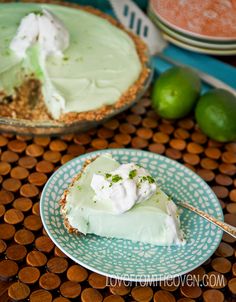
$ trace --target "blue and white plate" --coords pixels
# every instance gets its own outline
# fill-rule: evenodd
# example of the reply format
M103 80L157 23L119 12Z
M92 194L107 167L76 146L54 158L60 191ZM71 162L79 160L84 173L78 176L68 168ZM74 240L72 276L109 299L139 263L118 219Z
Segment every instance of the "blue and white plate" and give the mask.
M55 244L67 255L76 262L91 270L107 276L119 279L133 281L156 281L168 279L184 274L199 266L212 255L220 243L222 236L222 231L199 216L185 209L181 209L181 226L186 236L187 242L185 246L180 247L176 246L164 247L126 240L101 237L94 235L81 236L68 233L63 224L58 201L72 179L81 169L85 161L103 153L111 153L120 163L135 162L148 169L153 176L157 178L163 190L175 199L186 201L223 221L222 210L217 198L210 188L200 177L184 166L175 161L160 155L144 151L132 149L112 149L88 153L72 160L64 165L54 173L45 186L41 196L40 207L42 221L47 232Z

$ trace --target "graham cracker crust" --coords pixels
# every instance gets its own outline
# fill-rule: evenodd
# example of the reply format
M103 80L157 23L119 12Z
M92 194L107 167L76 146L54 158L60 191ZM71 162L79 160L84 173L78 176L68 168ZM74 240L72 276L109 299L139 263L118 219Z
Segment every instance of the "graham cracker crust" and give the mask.
M98 157L96 156L95 158L88 160L86 160L81 170L73 179L69 186L64 192L59 202L61 208L60 209L61 214L63 218L63 222L65 227L68 231L70 233L74 233L82 235L85 235L82 233L77 229L72 227L70 224L66 215L67 215L66 208L65 210L66 202L67 194L68 194L70 187L72 187L76 181L80 178L85 168L93 161Z
M147 66L148 58L146 45L140 38L124 28L119 22L102 12L94 8L87 6L81 6L77 4L64 2L65 1L41 0L32 1L28 0L24 0L21 2L30 3L34 2L37 3L46 3L55 4L77 9L83 10L108 20L111 24L126 32L132 39L134 41L139 58L142 65L142 69L139 77L133 85L120 97L114 105L105 105L98 109L84 112L72 112L61 115L58 121L63 122L66 124L70 124L76 121L98 121L104 118L115 110L119 109L124 106L127 105L133 101L143 86L150 72L149 68ZM9 117L20 119L25 119L37 121L44 121L53 120L44 103L39 80L32 78L28 79L19 87L15 89L16 93L16 96L11 98L10 102L2 101L7 99L3 92L0 92L0 116ZM32 110L32 106L30 102L32 93L32 87L38 86L37 92L34 88L33 91L37 93L34 95L35 103Z

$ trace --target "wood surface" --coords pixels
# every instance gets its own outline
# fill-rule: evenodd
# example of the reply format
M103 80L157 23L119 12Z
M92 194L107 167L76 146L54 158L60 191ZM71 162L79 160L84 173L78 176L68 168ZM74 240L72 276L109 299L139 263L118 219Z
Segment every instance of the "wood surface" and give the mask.
M210 276L223 276L224 284L201 286L184 284L180 286L173 284L146 285L134 284L128 286L124 283L114 286L106 286L106 278L96 273L89 271L66 257L52 242L43 228L39 211L39 200L43 187L50 176L56 169L69 160L84 153L105 148L117 148L121 147L142 149L162 154L180 162L200 175L211 187L219 199L227 222L236 225L236 143L221 144L206 137L198 128L192 116L181 120L170 121L159 118L150 106L150 99L147 95L129 110L95 129L90 130L83 134L68 135L55 138L43 137L29 137L0 133L0 140L0 281L0 301L61 302L75 301L92 302L152 301L159 302L224 302L236 302L236 260L235 239L228 235L224 235L222 241L213 256L200 267L190 273L202 280L206 274Z

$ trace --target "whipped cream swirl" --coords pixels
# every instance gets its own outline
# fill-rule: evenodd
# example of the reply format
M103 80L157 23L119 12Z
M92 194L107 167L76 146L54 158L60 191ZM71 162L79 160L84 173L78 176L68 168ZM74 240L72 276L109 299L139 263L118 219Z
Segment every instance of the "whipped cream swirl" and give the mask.
M157 188L155 181L147 171L143 168L139 166L134 163L129 163L120 165L117 169L111 172L104 175L98 173L93 175L91 183L91 186L95 193L95 201L101 201L107 200L111 203L114 214L120 214L125 212L132 208L136 204L144 201L148 199L156 192Z
M10 44L10 49L16 53L16 55L22 58L26 57L26 52L28 48L32 47L35 43L39 44L41 52L46 59L47 56L54 55L61 56L63 51L69 46L69 33L65 27L62 21L57 18L57 17L47 10L43 9L42 12L33 12L27 15L22 19L15 36L12 40Z

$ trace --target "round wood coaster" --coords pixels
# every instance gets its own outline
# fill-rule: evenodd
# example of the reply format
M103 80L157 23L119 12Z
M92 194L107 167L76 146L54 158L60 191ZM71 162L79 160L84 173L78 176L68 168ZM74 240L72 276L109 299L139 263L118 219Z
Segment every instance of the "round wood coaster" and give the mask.
M0 175L7 175L11 170L11 165L7 162L2 161L1 163L0 161Z
M26 261L28 265L36 267L40 267L45 265L47 261L47 259L46 255L39 251L32 251L27 254L27 256Z
M93 288L87 288L83 290L81 294L81 301L84 302L102 302L103 298L103 297L99 291Z
M17 224L23 221L24 217L24 215L20 210L14 209L13 208L8 210L7 210L4 215L4 221L9 224Z
M21 157L18 162L19 163L19 167L20 166L27 169L32 169L37 163L37 159L33 158L35 157L27 156L23 156L25 157Z
M18 266L16 262L11 260L4 260L0 261L0 279L3 280L7 280L16 275L18 271Z
M24 184L20 189L20 193L23 197L30 198L37 196L39 194L39 190L38 189L35 185L31 184Z
M104 302L122 302L126 301L120 296L116 295L110 295L106 297L105 297L103 301Z
M11 299L15 301L20 301L25 299L29 296L30 292L30 288L25 284L20 282L15 282L10 286L8 290L8 294Z
M0 205L0 218L4 215L6 210L4 205Z
M51 162L44 160L41 161L36 164L36 171L39 172L44 173L48 174L46 173L50 173L54 170L54 166Z
M91 273L88 278L89 285L94 288L98 289L102 289L106 287L106 283L107 279L105 276L95 273Z
M8 151L4 151L1 156L1 160L4 162L11 163L16 163L14 162L18 161L19 157L20 156L16 153L9 150Z
M131 289L131 287L126 285L124 282L112 282L109 288L110 292L115 295L125 296L126 295L130 293Z
M202 292L201 288L198 286L194 284L192 285L184 284L186 285L181 286L180 289L182 295L188 298L199 298L201 296Z
M52 294L48 291L41 289L37 290L36 290L31 293L30 298L30 302L51 302L52 300Z
M16 231L14 226L6 223L2 223L1 225L0 223L0 239L7 240L9 240L14 236L15 232Z
M236 294L236 278L231 278L233 279L230 279L228 283L228 287L231 293L235 296Z
M215 253L218 256L226 257L230 257L234 254L234 250L232 246L224 242L221 242L218 248Z
M30 215L25 218L23 223L26 229L27 228L29 230L33 231L37 231L41 229L42 227L42 222L40 217L36 215L32 214L33 215Z
M6 205L11 203L14 199L14 194L11 192L3 190L1 190L0 193L0 204Z
M35 144L30 144L32 145L28 145L26 149L26 154L29 156L33 157L37 157L41 156L44 152L44 150L42 146Z
M11 140L8 144L8 149L12 151L17 153L21 153L25 150L27 146L26 142L22 141L15 139L17 140Z
M27 178L29 174L29 172L26 168L19 166L15 167L11 170L10 176L13 178L21 180Z
M61 157L61 153L57 151L53 151L49 150L50 151L46 151L43 155L44 160L54 163L56 163L60 161Z
M27 250L25 246L17 244L14 244L10 246L6 249L6 257L11 260L17 261L21 261L22 260L26 257L27 253Z
M38 145L43 147L47 147L50 142L50 138L46 136L37 136L33 138L34 143Z
M31 173L28 178L28 181L32 184L36 186L41 186L45 184L47 180L47 178L46 174L38 172L33 172L35 173Z
M67 271L67 278L71 281L78 282L82 282L86 280L88 276L88 273L86 269L79 265L75 264L71 266L70 266L68 270Z
M218 290L214 289L209 289L211 290L206 290L203 294L203 301L206 302L213 302L217 301L218 302L222 302L224 301L224 297L223 293Z
M55 256L67 258L67 257L56 245L54 248L54 254Z
M151 300L153 296L153 292L152 288L151 288L147 286L137 286L133 288L131 292L131 295L135 301L142 302L147 302L151 301Z
M41 276L39 280L39 284L41 288L48 290L53 290L59 287L61 282L59 276L53 273L46 273L42 275Z
M222 257L216 257L218 258L214 258L211 263L212 268L216 271L222 273L227 273L231 270L231 266L232 266L230 261L226 258Z
M63 283L62 283L60 287L60 291L61 295L67 298L71 298L72 299L76 298L80 295L81 291L81 285L79 283L71 281L67 281Z
M7 244L2 240L0 238L0 253L4 253L7 248Z
M169 302L174 302L176 301L172 293L169 292L164 290L160 290L158 291L154 294L154 296L153 301L156 302L164 302L162 301Z
M51 252L54 247L54 245L50 238L47 236L42 236L38 237L35 241L35 245L38 250L43 252L47 253Z
M66 271L68 266L68 262L65 258L57 257L52 257L47 263L47 267L50 272L60 274Z
M32 267L24 267L19 271L18 276L20 281L26 284L33 284L37 282L40 276L40 272L38 268Z
M33 242L35 238L34 234L30 231L25 229L21 229L19 230L15 233L14 238L15 242L22 245L28 245L32 243Z

